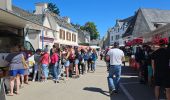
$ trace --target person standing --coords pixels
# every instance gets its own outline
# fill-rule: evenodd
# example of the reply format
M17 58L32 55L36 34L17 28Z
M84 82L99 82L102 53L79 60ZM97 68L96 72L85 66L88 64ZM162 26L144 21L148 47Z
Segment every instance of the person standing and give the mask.
M16 88L16 92L14 93L19 94L19 90L20 80L21 75L25 74L24 73L24 69L27 69L28 68L28 64L27 66L26 62L24 58L24 55L21 53L19 53L19 48L18 46L14 46L13 48L12 46L11 52L6 58L5 60L9 63L9 67L10 83L10 91L9 95L12 96L13 96L14 90L13 92L14 88L15 81L16 79L16 85L17 83Z
M97 54L95 49L93 49L92 53L93 51L92 56L92 71L95 72L96 66L96 61L98 58Z
M92 70L92 49L90 47L87 53L88 57L88 70L87 71L89 72L91 66L91 72Z
M50 61L50 55L48 53L48 49L46 49L45 48L44 53L40 59L42 71L43 77L42 76L42 81L45 81L43 82L47 81L48 75L48 68Z
M153 51L152 58L152 62L153 74L155 81L155 99L158 100L159 100L160 94L160 87L164 87L166 90L166 92L167 100L170 100L170 72L169 61L170 57L169 54L168 50L169 51L165 46L165 42L162 38L159 42L160 48L154 52Z
M58 64L59 59L59 55L56 53L56 49L52 49L51 61L51 65L53 74L53 79L56 84L56 82L59 83L58 74L59 76L59 70L58 72L59 68L59 62Z
M75 67L76 77L79 77L79 70L78 66L79 62L79 53L80 49L77 47L75 50Z
M112 95L114 93L118 93L119 81L120 81L121 69L122 62L125 60L124 56L124 52L118 48L119 46L119 45L116 41L113 46L113 48L108 51L106 59L108 59L106 60L110 59L110 63L109 74L107 78L108 80L108 84L110 95Z
M36 78L37 74L38 71L38 81L40 81L40 66L39 68L40 64L40 60L41 56L40 53L41 55L41 50L39 49L37 49L35 54L34 55L35 64L34 65L34 69L33 80L32 81L34 82Z

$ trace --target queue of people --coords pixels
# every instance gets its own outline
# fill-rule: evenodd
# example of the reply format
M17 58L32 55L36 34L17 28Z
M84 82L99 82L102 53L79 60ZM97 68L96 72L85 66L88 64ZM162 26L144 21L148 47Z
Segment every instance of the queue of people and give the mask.
M19 88L21 88L23 84L29 84L29 80L41 82L46 82L51 77L54 82L55 83L59 83L61 78L63 78L68 81L70 77L79 78L81 74L83 75L87 73L88 72L95 72L96 68L96 60L99 58L95 49L88 48L82 49L83 48L69 46L60 48L56 47L55 45L49 50L48 45L44 50L38 49L37 49L34 55L27 55L26 51L25 53L23 47L16 45L11 48L11 53L6 57L6 61L9 63L9 67L10 71L9 70L10 79L10 83L9 81L10 86L6 86L6 87L10 87L6 90L10 92L7 94L12 97L15 92L15 94L19 94ZM30 68L33 67L32 73L34 74L30 75ZM34 61L32 62L28 59L32 59L33 56Z

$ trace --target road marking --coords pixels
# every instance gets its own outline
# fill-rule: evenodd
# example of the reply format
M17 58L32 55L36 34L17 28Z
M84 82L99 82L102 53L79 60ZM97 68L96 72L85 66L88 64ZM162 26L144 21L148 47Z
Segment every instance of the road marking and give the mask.
M123 85L130 84L139 84L139 82L128 82L124 83L120 83Z
M120 87L125 94L128 98L130 100L135 100L131 94L130 96L130 94L125 88L122 83L121 85L120 83Z

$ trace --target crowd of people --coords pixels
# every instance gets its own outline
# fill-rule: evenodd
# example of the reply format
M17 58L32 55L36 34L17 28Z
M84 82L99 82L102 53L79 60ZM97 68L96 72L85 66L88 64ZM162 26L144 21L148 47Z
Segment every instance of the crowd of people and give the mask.
M9 83L10 85L8 89L7 87L7 91L9 91L8 95L12 97L14 93L19 94L19 89L25 82L25 84L29 84L29 79L31 79L34 83L35 81L42 82L46 82L49 78L53 80L55 84L56 83L59 83L61 78L62 79L69 80L70 77L79 78L81 74L82 75L83 75L89 72L95 72L96 68L96 60L98 59L98 55L96 49L88 48L82 48L69 46L61 47L59 48L54 45L51 49L46 46L43 50L39 49L36 50L35 54L32 55L25 52L24 48L21 46L16 45L16 46L11 47L11 53L7 56L5 60L9 63L9 73L10 79ZM32 75L30 75L30 72L32 72ZM33 68L32 70L30 69Z
M160 87L161 87L165 88L165 92L166 94L167 100L170 100L170 69L169 65L170 61L170 44L166 45L168 44L163 40L159 40L159 46L156 48L152 48L152 47L148 45L144 45L141 47L137 47L134 55L136 63L137 63L137 67L139 71L139 76L140 80L138 81L142 84L146 84L147 82L149 86L155 86L155 96L156 100L159 100L160 94Z
M125 59L124 55L129 56L130 67L132 67L139 72L139 82L142 84L147 84L150 86L154 86L155 88L155 96L156 100L159 100L160 98L160 87L161 87L165 88L165 92L167 99L168 100L170 100L170 44L168 44L162 39L160 39L158 45L155 47L154 47L150 45L140 45L133 47L128 48L128 50L120 48L115 44L114 44L113 48L105 50L106 59L106 63L108 67L109 77L108 75L108 80L109 90L112 95L113 92L117 92L117 84L120 79L120 75L121 69L120 65L125 61ZM100 55L100 56L102 60L103 54ZM120 53L123 51L124 51L124 53ZM109 56L109 58L106 57ZM123 58L124 60L121 59Z

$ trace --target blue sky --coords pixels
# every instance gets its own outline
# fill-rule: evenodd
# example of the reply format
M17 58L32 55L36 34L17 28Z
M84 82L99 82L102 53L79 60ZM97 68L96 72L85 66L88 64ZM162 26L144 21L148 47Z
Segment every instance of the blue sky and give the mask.
M35 9L35 5L34 4L38 2L50 2L54 3L59 7L61 16L68 16L71 18L71 22L81 24L79 25L84 25L86 22L91 21L95 23L99 32L101 37L103 37L106 32L108 28L113 27L115 24L115 20L117 19L121 19L126 18L130 16L134 15L135 11L139 8L152 8L165 9L170 10L170 1L168 0L13 0L13 4L26 10L30 10L30 11Z

